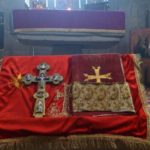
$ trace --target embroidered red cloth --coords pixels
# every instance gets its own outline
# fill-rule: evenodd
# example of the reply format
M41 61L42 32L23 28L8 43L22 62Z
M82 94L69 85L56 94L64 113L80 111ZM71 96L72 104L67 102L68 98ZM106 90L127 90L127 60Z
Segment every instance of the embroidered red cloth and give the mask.
M64 89L64 83L69 83L69 68L70 70L69 62L72 56L39 56L33 57L27 56L5 57L3 61L2 69L0 73L0 138L6 138L31 135L57 135L80 134L91 134L98 133L113 134L146 138L148 129L147 124L147 117L144 111L139 93L139 89L136 78L134 67L133 56L131 55L122 55L121 57L123 64L125 79L129 84L136 112L135 114L121 114L105 116L86 115L84 116L66 116L62 115L63 104L64 98L62 97L55 101L57 107L58 113L55 114L60 113L60 116L54 117L51 116L51 110L49 113L48 111L53 103L56 96L56 92L57 90L63 93ZM64 76L64 82L57 86L53 86L48 84L46 86L46 91L49 91L50 97L46 101L46 116L42 118L35 118L32 116L34 103L34 99L32 96L37 90L37 84L32 84L27 87L15 82L20 78L20 74L23 75L27 73L30 73L34 75L39 75L35 67L43 61L48 63L51 67L47 74L51 75L57 72Z
M47 71L47 75L50 76L54 74L54 73L58 73L64 77L64 82L56 86L49 83L46 83L46 90L49 94L49 96L46 100L46 116L48 116L65 115L62 113L65 113L63 109L63 95L61 96L56 96L60 93L64 93L64 83L68 84L68 64L69 56L64 56L58 57L60 56L46 57L25 57L18 56L14 57L5 57L3 63L1 72L0 77L0 99L3 103L0 103L0 110L1 108L0 118L6 117L10 118L19 117L23 118L24 117L32 117L35 100L33 97L34 94L37 90L37 84L31 83L33 84L27 86L20 83L19 82L19 78L24 75L28 73L32 74L34 76L38 76L37 64L38 65L44 62L48 63L50 66L50 70Z
M101 79L103 83L113 83L115 82L120 83L125 81L123 71L121 59L121 55L117 54L108 54L110 55L103 54L99 55L93 54L95 55L77 55L73 56L71 60L70 61L71 64L70 67L72 75L71 80L72 82L77 81L88 83L96 83L96 81L95 79L87 81L85 81L86 77L85 78L84 73L91 75L95 75L95 73L93 67L95 68L100 67L99 72L100 75L105 75L108 73L110 73L110 79L106 78L103 78Z

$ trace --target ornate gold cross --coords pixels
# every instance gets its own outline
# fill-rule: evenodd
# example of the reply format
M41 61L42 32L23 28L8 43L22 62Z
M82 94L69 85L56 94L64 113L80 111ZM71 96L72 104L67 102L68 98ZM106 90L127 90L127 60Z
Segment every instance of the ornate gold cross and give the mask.
M96 83L101 83L101 79L113 79L111 77L111 73L101 74L100 69L101 69L100 65L99 67L96 67L92 66L93 71L94 69L95 75L91 75L85 74L83 75L87 78L83 81L96 80Z
M46 91L45 89L46 83L51 83L55 85L58 85L62 80L63 82L63 76L62 76L57 73L55 73L55 74L51 76L47 76L46 73L48 69L49 71L50 66L49 65L45 63L41 63L41 64L37 66L38 71L39 69L39 74L38 76L34 76L30 74L26 74L23 78L22 80L25 85L30 85L32 83L38 83L38 88L36 93L34 93L33 97L34 97L36 101L35 102L34 110L33 115L35 117L43 117L45 114L45 99L49 97L49 95Z

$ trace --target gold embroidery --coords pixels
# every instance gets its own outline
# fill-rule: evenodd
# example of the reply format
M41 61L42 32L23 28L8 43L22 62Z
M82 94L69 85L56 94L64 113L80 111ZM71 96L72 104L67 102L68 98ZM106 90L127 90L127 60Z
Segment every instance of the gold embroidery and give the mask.
M110 86L111 90L110 91L110 99L113 100L117 99L119 94L119 90L118 87L115 87L118 85L114 84L114 86Z
M56 95L54 99L54 100L51 105L47 108L46 115L52 117L56 117L69 116L69 112L68 114L69 110L68 112L69 108L68 109L69 105L69 101L70 93L71 86L65 83L64 84L64 90L65 91L61 92L58 90L56 91ZM58 101L62 101L63 100L63 106L60 107L62 108L58 108L57 103ZM60 98L61 98L63 99L59 99Z
M22 75L20 74L16 77L12 77L12 80L11 84L15 86L16 88L20 88L22 85Z
M100 68L101 69L100 65L99 67L96 67L92 66L93 71L94 69L95 75L91 75L85 74L83 75L87 78L83 81L96 80L96 83L101 83L101 79L113 79L111 77L111 73L101 74L100 70L101 72Z
M135 112L134 107L132 100L132 98L128 84L126 83L121 84L117 83L109 85L99 84L82 84L78 82L74 82L72 90L72 92L74 91L74 87L76 87L75 90L81 91L78 96L79 97L73 97L73 110L74 112L91 111L103 111L122 112L127 112L127 111L131 112ZM126 89L125 90L125 91L122 90Z
M56 91L56 95L54 99L57 100L58 100L63 97L64 97L64 93L63 93L58 90Z
M47 111L47 115L53 117L58 117L62 116L62 115L55 102L53 102L50 107L49 107Z
M81 93L82 92L84 96L83 95L83 99L88 100L90 100L92 98L93 94L93 89L89 86L85 85L84 88L81 89Z
M72 94L74 99L78 98L80 94L80 91L77 84L75 84L74 83L73 88Z
M130 96L129 90L126 85L127 84L122 84L124 85L120 85L120 90L122 94L122 96L124 99L128 99Z
M63 107L62 112L63 116L69 116L70 114L69 115L70 109L70 101L69 100L71 99L68 99L72 96L71 93L71 88L72 86L68 84L64 83L64 96Z
M146 100L147 100L145 93L145 88L143 84L141 82L141 75L140 64L141 62L139 57L137 56L139 55L132 54L135 65L134 67L136 78L136 79L138 86L138 90L140 94L139 94L142 104L142 106L146 115L147 115L147 139L149 139L150 141L150 114L147 108L148 104L147 106Z
M103 86L98 87L97 90L97 98L98 100L102 100L105 99L106 95L106 91L105 86L101 85Z

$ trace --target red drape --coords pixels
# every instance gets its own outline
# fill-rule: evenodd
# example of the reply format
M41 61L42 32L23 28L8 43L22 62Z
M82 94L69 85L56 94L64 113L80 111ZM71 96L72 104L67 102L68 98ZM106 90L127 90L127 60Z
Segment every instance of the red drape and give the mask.
M146 138L147 134L147 117L143 109L141 101L138 90L132 55L122 55L121 57L123 64L124 72L126 80L129 84L133 99L134 105L136 110L136 114L121 114L106 116L94 116L90 115L80 116L68 116L52 117L47 115L42 118L36 118L32 117L34 101L33 95L37 88L37 84L33 84L27 87L25 86L21 86L17 89L12 83L13 77L17 77L19 73L20 74L32 73L33 75L37 75L38 73L35 67L42 62L47 62L51 66L51 70L47 72L49 76L56 72L64 76L64 82L58 86L46 85L46 90L50 93L50 97L46 101L46 111L53 101L56 94L55 90L60 90L62 93L64 88L63 84L68 83L69 79L69 62L72 56L42 56L33 57L27 56L5 57L3 63L2 69L0 73L0 138L4 138L21 136L34 135L40 134L41 135L57 135L80 134L88 134L99 133L112 134L134 136L144 138ZM56 105L58 105L60 110L62 109L63 98L58 101L60 103Z

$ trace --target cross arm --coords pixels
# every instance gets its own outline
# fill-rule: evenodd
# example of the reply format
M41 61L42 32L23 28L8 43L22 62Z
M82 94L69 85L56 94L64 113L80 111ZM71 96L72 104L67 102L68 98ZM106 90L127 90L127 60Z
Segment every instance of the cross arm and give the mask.
M61 81L62 82L64 78L62 77L64 76L59 75L61 74L56 73L55 74L49 77L50 83L51 81L54 85L58 85Z
M31 74L25 74L27 75L23 76L22 82L26 85L29 85L33 82L37 82L36 79L36 77Z

